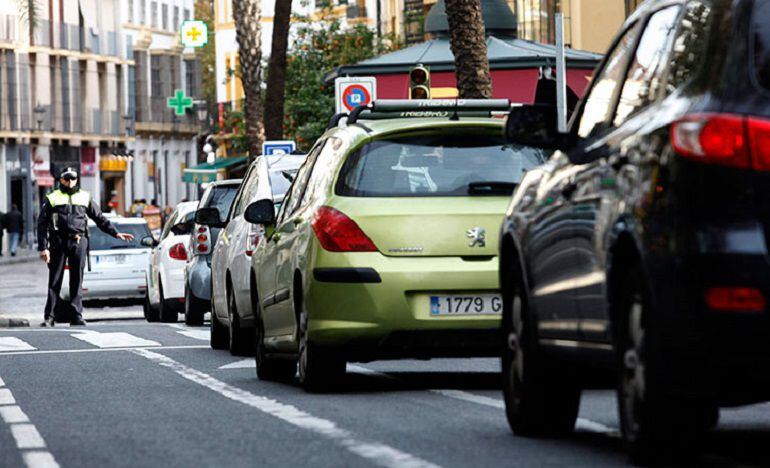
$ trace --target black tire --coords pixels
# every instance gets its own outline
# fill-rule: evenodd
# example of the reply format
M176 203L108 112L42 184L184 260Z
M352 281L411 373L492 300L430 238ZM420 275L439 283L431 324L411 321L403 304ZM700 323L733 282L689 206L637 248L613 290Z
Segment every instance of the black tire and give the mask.
M143 310L144 316L147 322L159 322L159 313L157 309L151 306L149 296L149 292L148 292L143 303Z
M162 283L159 283L159 317L161 322L168 323L176 323L178 320L178 313L174 306L175 306L172 302L165 299L163 293Z
M665 386L667 379L664 372L667 358L660 346L661 340L659 323L650 299L650 294L641 269L635 266L626 276L618 301L617 319L613 329L616 344L618 381L617 398L622 433L625 445L633 462L642 464L658 462L659 457L685 454L697 444L718 421L719 411L715 402L671 394Z
M185 287L185 311L184 309L185 324L191 326L199 326L203 324L205 312L208 308L209 303L196 297L188 287Z
M303 310L300 314L298 328L298 342L299 346L298 369L299 383L306 391L313 392L325 391L331 389L341 381L346 371L346 361L332 350L320 347L308 339L308 331L309 318L307 312Z
M229 349L229 339L228 328L221 324L216 314L215 303L212 289L211 309L210 332L210 345L212 349L221 350Z
M253 354L254 350L253 334L250 329L241 328L234 292L231 286L228 290L228 300L229 332L229 345L230 353L234 356L248 356Z
M503 389L507 419L510 427L516 435L528 437L555 437L567 435L573 431L578 414L581 390L573 374L557 363L545 357L540 351L533 321L528 312L526 296L523 291L522 281L515 264L505 266L510 269L503 287L511 290L504 295L504 307L502 325L504 343L502 355Z
M283 359L277 359L268 355L265 348L264 341L264 326L260 317L255 310L255 319L256 323L255 332L255 359L256 375L260 380L285 382L290 380L296 375L297 365L295 361Z

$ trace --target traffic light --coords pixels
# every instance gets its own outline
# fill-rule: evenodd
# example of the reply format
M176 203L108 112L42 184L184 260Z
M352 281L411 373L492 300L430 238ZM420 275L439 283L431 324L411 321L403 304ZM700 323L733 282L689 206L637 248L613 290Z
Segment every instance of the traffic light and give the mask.
M429 68L421 64L418 64L410 69L409 73L410 85L410 92L409 99L430 99L430 73Z

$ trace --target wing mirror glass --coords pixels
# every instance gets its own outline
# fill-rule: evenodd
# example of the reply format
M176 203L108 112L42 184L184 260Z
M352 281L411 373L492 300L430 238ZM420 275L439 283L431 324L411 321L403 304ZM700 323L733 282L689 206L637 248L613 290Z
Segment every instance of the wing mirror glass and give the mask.
M195 222L198 224L207 226L212 227L224 227L226 223L222 222L218 208L214 207L209 207L205 208L199 208L195 215Z
M144 236L140 241L140 245L152 248L158 245L158 241L152 236Z
M263 199L251 203L245 210L244 217L248 222L253 224L272 225L275 223L275 207L273 201L268 199Z
M511 110L506 120L505 135L510 142L526 146L547 149L562 149L566 135L558 133L556 113L556 107L552 105L540 105L536 104L516 107Z

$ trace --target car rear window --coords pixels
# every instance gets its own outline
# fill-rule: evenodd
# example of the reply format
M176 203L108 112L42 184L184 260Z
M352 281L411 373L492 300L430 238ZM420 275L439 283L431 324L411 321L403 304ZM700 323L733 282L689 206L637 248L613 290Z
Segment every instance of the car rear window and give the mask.
M407 136L382 139L369 143L348 157L342 168L336 189L337 195L363 197L419 197L464 196L471 194L509 194L528 170L544 162L547 156L543 150L507 143L503 137L486 129L460 130L453 129L451 133ZM485 190L476 190L483 185Z
M103 232L97 227L93 226L89 226L90 247L91 250L131 249L136 248L146 248L140 244L141 239L152 235L146 224L134 224L114 223L119 232L134 234L134 240L127 242L114 238Z
M228 186L218 186L213 188L207 203L207 207L213 207L217 208L220 214L220 219L223 223L226 220L232 204L238 189L238 185L232 185Z
M767 90L770 90L770 30L767 26L770 21L770 0L758 0L755 5L752 20L752 28L755 75L760 85Z
M273 195L276 198L283 198L290 187L293 180L298 172L298 168L292 168L294 169L272 170L269 173L270 182Z

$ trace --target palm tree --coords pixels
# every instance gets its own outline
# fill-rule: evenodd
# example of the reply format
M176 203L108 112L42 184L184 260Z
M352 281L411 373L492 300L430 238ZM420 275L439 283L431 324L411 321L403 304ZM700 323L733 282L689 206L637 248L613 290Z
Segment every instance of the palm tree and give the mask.
M487 47L480 0L445 0L446 12L449 28L451 49L455 58L455 70L459 94L461 98L490 98L492 94L492 89L487 52Z
M29 32L30 44L32 44L34 33L34 29L37 27L39 15L39 7L36 0L16 0L17 6L21 20L24 21L28 24Z
M239 47L240 75L245 99L243 112L246 137L248 141L249 154L252 159L259 155L264 137L264 129L262 119L262 108L260 83L261 67L261 17L260 6L261 0L232 0L233 13L236 29L236 39Z
M275 0L275 8L271 51L267 81L265 117L265 130L266 138L270 140L279 140L283 138L283 124L286 72L286 58L290 25L292 0Z

